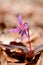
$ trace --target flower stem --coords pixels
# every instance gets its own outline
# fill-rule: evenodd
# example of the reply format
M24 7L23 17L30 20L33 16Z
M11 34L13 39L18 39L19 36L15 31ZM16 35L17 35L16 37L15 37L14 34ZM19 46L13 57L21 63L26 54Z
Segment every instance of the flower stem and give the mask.
M33 56L32 51L31 41L29 40L30 52L30 57L32 57Z
M33 56L32 51L32 47L30 37L29 30L28 33L28 37L29 41L30 51L30 57L32 57Z

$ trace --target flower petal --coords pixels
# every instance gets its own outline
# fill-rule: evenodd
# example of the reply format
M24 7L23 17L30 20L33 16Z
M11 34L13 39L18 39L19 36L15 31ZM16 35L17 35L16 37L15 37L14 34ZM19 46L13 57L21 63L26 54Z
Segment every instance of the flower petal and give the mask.
M23 41L23 35L20 36L21 41Z
M28 31L26 31L26 36L28 39L29 41L30 39L30 37Z
M14 33L18 32L19 34L20 28L14 28L16 29L7 30L10 32L16 32Z
M22 15L19 15L18 20L19 25L23 25L22 19Z
M26 31L29 27L28 23L25 23L24 25Z
M22 42L23 40L23 34L24 36L23 30L20 34L21 35L20 38Z

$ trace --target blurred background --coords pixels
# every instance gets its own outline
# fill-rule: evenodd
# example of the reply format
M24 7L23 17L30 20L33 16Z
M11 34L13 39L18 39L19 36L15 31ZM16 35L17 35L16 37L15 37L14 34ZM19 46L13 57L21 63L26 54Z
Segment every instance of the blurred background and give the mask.
M20 40L17 40L17 38L19 38L19 36L17 34L15 35L12 31L11 33L8 33L8 29L11 29L14 28L18 26L18 15L21 14L23 16L23 22L28 22L29 25L30 25L30 28L29 29L30 29L30 37L31 37L32 46L34 47L34 46L40 45L40 44L43 44L43 0L0 0L0 40L2 43L9 44L10 41L13 41L16 40L16 41L20 41ZM24 45L26 45L27 47L30 46L26 43L27 41L25 38L24 41L25 42ZM37 64L37 65L43 65L43 64ZM20 65L25 65L25 64L20 64ZM14 65L16 65L15 63ZM16 64L19 65L19 64ZM16 36L17 36L17 37ZM26 37L25 37L26 38ZM42 57L43 58L43 57ZM42 61L43 62L43 61ZM6 65L6 64L5 64ZM12 64L11 65L12 65Z
M21 14L22 14L23 18L23 22L28 22L30 24L30 28L33 32L34 30L34 33L36 37L37 36L41 36L39 37L38 37L37 41L34 42L36 42L40 43L38 42L42 43L43 42L42 38L43 40L43 0L0 0L0 37L4 30L5 32L6 30L7 29L14 28L18 26L18 15ZM35 33L39 33L37 34L35 34ZM40 40L40 41L39 42L39 40Z
M17 22L18 24L17 19L17 18L19 14L22 14L23 18L23 22L27 21L27 23L28 21L31 26L38 25L42 25L43 27L43 0L0 0L0 25L1 23L5 24L5 25L7 28L17 26Z

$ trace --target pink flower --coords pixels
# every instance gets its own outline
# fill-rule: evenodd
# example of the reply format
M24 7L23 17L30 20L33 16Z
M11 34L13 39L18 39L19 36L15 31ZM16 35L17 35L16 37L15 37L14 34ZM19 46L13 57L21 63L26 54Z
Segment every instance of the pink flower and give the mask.
M21 34L20 35L20 39L23 40L23 36L25 33L28 38L28 30L29 26L28 23L23 23L22 21L22 17L23 16L19 15L18 20L18 27L14 29L8 30L9 32L13 32Z
M23 39L23 38L24 33L29 40L30 50L30 56L32 56L31 44L29 32L28 29L29 31L29 24L27 23L23 23L22 21L22 17L23 16L19 15L18 20L18 27L14 29L10 30L7 31L12 32L19 33L20 35L21 42Z

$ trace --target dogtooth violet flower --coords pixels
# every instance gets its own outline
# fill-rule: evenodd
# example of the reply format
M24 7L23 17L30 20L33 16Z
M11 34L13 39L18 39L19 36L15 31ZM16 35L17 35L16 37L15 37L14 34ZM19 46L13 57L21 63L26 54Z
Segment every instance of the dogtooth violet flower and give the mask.
M29 40L30 44L30 54L31 52L31 44L29 32L28 29L29 31L29 24L27 23L23 23L22 20L22 15L19 15L18 18L18 27L14 29L8 30L9 32L13 32L21 34L20 35L21 42L23 39L23 38L24 33Z

